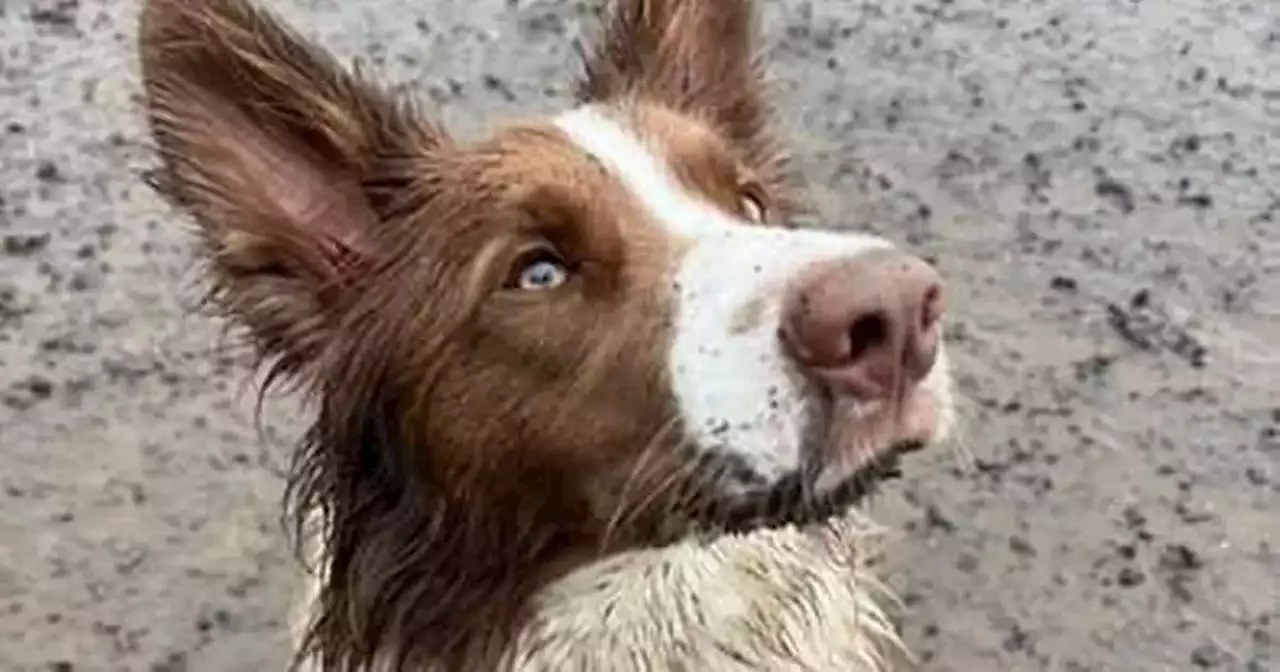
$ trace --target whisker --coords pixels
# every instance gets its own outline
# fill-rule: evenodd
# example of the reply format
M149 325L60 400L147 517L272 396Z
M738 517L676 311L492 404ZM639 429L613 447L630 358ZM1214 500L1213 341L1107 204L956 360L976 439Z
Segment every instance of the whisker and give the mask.
M662 480L652 485L645 497L630 504L629 509L629 514L620 520L620 525L629 526L649 509L653 503L667 497L671 494L671 489L686 482L689 477L695 474L698 468L696 461L690 460L679 460L675 462L676 467L665 474ZM677 492L684 500L668 500L667 510L670 515L686 508L683 504L691 494L686 488L685 492ZM688 445L683 441L674 445L672 454L677 454ZM681 502L681 506L674 505L676 501ZM670 518L669 514L664 519Z
M604 534L599 545L601 551L609 547L613 541L613 537L623 520L629 502L632 487L640 480L640 476L648 466L651 458L656 455L665 435L675 427L679 419L673 415L658 428L642 449L639 456L630 469L615 503L614 510L608 519Z
M970 473L975 469L976 459L974 454L969 445L970 439L969 428L966 415L960 415L955 421L952 438L946 442L951 455L957 462L961 471L965 473Z

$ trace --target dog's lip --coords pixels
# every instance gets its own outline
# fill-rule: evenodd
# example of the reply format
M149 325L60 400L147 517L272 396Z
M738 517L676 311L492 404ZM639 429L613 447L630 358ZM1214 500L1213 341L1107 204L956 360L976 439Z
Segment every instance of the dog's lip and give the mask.
M855 478L869 466L898 454L918 450L931 443L936 433L939 420L935 401L924 389L915 388L908 391L897 402L883 402L870 409L839 399L833 399L825 438L816 457L818 468L813 485L814 493L818 495L833 491L851 479Z
M759 493L764 497L740 501L738 506L726 510L717 524L722 530L745 533L758 529L776 528L784 526L806 527L839 517L875 491L879 483L902 476L899 461L903 455L925 448L927 442L905 441L884 448L841 481L821 493L806 484L812 480L802 472L796 472L767 492Z
M903 413L884 405L869 410L848 400L827 399L823 414L814 418L806 442L810 462L772 486L738 502L723 522L729 530L746 531L783 525L808 525L838 516L873 492L879 482L901 476L899 461L904 455L924 449L935 441L938 424L937 403L927 392L921 390L904 397Z

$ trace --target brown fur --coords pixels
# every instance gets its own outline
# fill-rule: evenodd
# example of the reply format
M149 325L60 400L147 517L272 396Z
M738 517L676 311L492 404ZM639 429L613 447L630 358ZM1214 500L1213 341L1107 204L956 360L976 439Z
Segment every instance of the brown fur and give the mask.
M744 194L758 202L764 211L765 221L776 221L780 202L784 202L791 194L785 183L767 182L753 170L745 158L738 156L733 146L711 127L664 107L649 104L630 107L629 123L650 145L654 153L665 158L677 181L691 193L697 194L726 211L734 213L750 221L750 213L744 209ZM775 181L777 176L767 176Z
M243 327L274 378L297 381L318 401L318 414L290 472L289 510L300 537L312 512L323 514L324 573L316 617L305 637L299 658L319 654L326 670L357 670L378 660L397 671L431 658L446 670L490 666L507 648L533 592L589 559L670 540L691 517L709 507L678 445L680 434L661 374L668 311L660 289L678 253L604 170L572 149L553 127L536 123L513 126L476 145L460 146L410 104L365 81L243 0L148 0L143 14L140 42L146 109L162 163L157 189L200 223L216 305ZM781 214L794 206L786 162L767 130L769 112L751 45L753 13L747 1L635 0L622 3L588 57L580 100L618 102L672 158L682 181L736 212L744 189ZM576 271L570 285L538 296L504 291L519 260L537 249L548 240Z
M743 165L751 167L754 178L767 188L780 213L803 207L796 195L789 159L771 130L773 113L762 63L755 49L756 18L753 3L745 0L709 1L673 0L628 0L615 3L588 46L581 49L585 73L574 94L580 102L617 102L632 99L657 104L679 115L663 114L645 119L645 125L666 125L697 120L717 136L718 143Z

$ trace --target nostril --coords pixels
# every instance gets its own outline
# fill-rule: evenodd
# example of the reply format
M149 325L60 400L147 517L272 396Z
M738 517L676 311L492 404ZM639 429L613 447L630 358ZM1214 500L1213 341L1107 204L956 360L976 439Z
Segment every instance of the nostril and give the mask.
M856 319L847 332L850 348L849 356L851 362L856 362L868 351L882 344L888 337L888 324L883 315L871 314Z

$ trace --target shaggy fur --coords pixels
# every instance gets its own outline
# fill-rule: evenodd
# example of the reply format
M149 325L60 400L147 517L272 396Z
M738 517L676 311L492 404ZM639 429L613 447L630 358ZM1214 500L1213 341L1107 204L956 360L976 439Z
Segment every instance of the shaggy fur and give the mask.
M494 670L516 672L637 672L713 670L728 672L889 672L910 667L914 658L901 640L886 607L898 605L895 597L874 575L871 568L882 530L852 511L822 525L801 529L791 526L720 536L712 540L686 540L661 548L624 553L573 572L535 594L529 617L496 661L464 662L459 667L430 658L402 668L385 656L363 668L368 672L441 672ZM318 583L311 580L295 604L292 623L297 641L303 641L314 607ZM323 668L316 660L302 660L298 672L320 672Z
M584 672L600 670L623 672L682 669L739 672L770 670L779 672L824 671L874 672L884 670L904 652L879 600L889 597L864 566L874 530L853 515L804 532L790 527L722 537L709 544L685 543L664 549L630 553L599 563L559 581L536 598L533 620L524 627L510 656L512 670Z
M668 262L680 253L643 221L618 185L547 122L520 124L473 145L459 146L417 109L345 69L247 0L147 0L141 18L140 51L147 113L161 163L155 188L200 225L214 304L245 330L251 347L269 368L269 379L296 382L316 403L316 417L291 466L287 505L299 541L316 570L297 615L297 667L345 672L516 670L883 670L900 644L877 601L879 586L864 568L870 528L857 517L829 517L853 499L849 488L818 501L796 484L781 500L733 507L717 486L734 465L694 458L668 390L662 350L671 315ZM621 0L585 57L578 99L616 109L704 158L700 174L684 176L726 212L749 218L737 194L747 193L763 224L780 224L797 205L785 158L768 132L769 108L753 45L753 9L749 0ZM513 274L548 252L540 240L579 260L567 291L534 297L515 291Z

